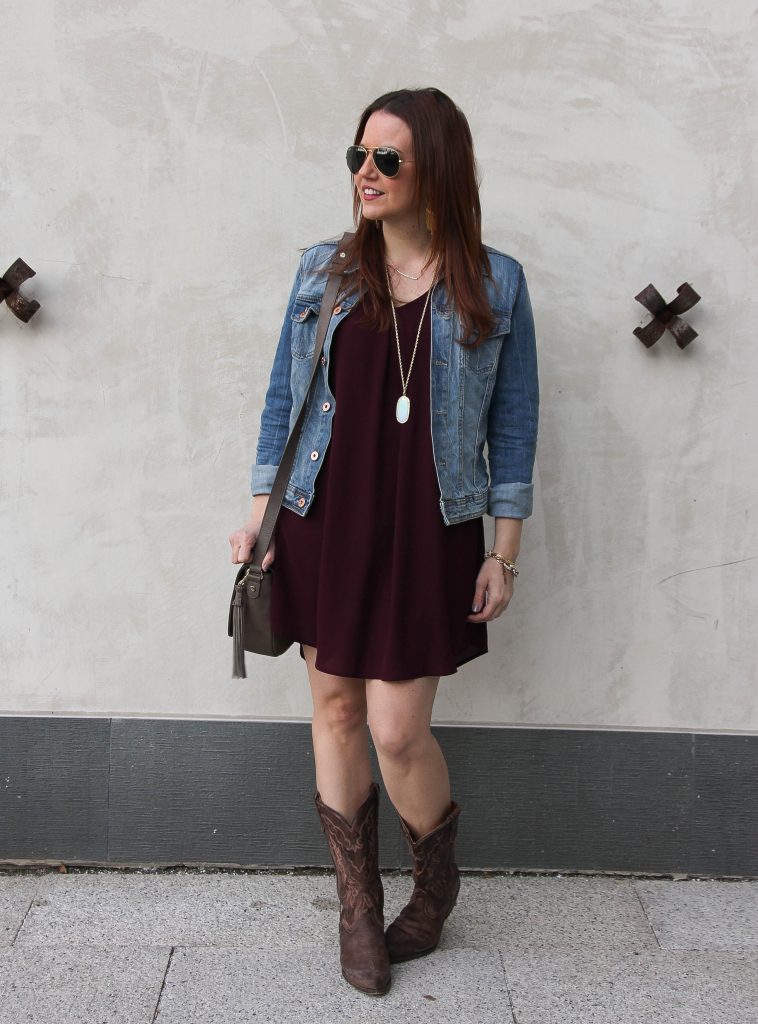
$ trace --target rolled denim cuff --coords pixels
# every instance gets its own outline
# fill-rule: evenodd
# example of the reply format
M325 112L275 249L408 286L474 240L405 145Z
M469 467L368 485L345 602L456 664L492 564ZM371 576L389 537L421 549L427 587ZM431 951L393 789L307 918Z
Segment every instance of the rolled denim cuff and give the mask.
M276 465L261 465L253 464L251 471L251 494L254 496L258 494L268 494L271 492L278 468Z
M493 517L504 517L522 519L526 519L532 514L533 502L533 483L517 482L510 482L491 486L488 491L488 514Z

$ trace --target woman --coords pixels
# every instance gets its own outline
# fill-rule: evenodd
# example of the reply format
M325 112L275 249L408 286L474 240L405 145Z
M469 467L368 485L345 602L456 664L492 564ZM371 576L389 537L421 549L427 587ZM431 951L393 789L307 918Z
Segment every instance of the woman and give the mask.
M487 624L500 616L512 598L523 519L530 515L538 414L538 378L532 310L522 267L515 259L482 244L478 183L471 135L465 116L443 92L430 88L387 92L364 110L347 156L352 182L356 231L348 245L325 241L304 250L292 289L268 387L251 484L253 506L250 520L230 537L233 563L249 561L286 439L306 395L320 307L330 264L344 268L279 520L262 568L277 564L272 577L272 628L300 643L312 694L317 809L335 866L339 896L341 967L345 979L366 994L381 995L391 987L390 965L432 952L459 892L459 874L453 851L460 806L452 800L447 765L429 725L439 678L487 651ZM382 887L377 854L378 787L372 779L366 728L370 729L386 790L399 816L414 863L414 888L408 905L384 932ZM495 517L494 548L485 554L483 514Z

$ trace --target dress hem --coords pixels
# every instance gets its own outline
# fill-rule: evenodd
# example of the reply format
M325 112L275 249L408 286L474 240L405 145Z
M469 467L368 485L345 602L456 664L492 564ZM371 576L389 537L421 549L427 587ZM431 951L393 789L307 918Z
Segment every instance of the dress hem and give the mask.
M435 676L444 677L456 674L460 667L490 652L486 644L483 649L474 651L462 657L453 668L442 671L431 671L388 677L378 675L374 673L362 673L336 672L319 664L317 655L315 667L324 673L338 677L360 679L380 679L387 682L400 682L427 676ZM299 644L300 657L304 660L303 643L318 649L316 644L305 641L291 641Z

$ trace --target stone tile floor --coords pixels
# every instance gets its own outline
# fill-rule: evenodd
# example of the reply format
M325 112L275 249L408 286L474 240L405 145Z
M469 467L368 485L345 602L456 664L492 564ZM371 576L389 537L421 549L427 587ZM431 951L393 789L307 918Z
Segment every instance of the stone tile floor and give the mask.
M463 875L460 899L445 927L439 948L426 958L393 967L393 987L385 997L371 998L355 991L340 976L337 934L338 903L332 874L178 868L154 870L73 869L66 873L43 869L0 872L0 1024L238 1024L417 1021L492 1024L758 1024L758 881L673 880L581 875ZM386 921L401 909L412 887L409 874L385 873Z

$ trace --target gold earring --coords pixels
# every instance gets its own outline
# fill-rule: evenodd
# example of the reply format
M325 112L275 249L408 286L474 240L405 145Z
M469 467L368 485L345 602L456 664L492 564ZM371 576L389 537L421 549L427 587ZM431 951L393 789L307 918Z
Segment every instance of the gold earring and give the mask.
M425 210L425 222L426 230L433 234L434 231L434 216L431 209L428 205Z

